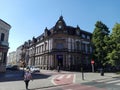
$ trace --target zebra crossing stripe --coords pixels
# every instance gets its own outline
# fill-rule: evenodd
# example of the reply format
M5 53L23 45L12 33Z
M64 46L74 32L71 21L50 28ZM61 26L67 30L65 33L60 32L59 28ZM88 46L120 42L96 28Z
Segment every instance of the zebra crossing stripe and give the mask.
M71 77L71 75L67 75L66 79L67 77L67 79Z
M57 78L57 79L61 79L65 76L63 75L62 75Z

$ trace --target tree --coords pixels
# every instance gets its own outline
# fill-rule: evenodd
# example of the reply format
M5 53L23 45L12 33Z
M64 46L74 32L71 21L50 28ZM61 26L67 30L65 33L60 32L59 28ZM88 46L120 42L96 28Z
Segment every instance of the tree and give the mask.
M93 57L98 67L99 66L100 67L106 64L106 59L107 51L106 53L107 49L107 41L109 38L109 32L110 32L107 26L100 21L97 21L95 25L95 27L92 37L93 52Z
M109 46L110 50L108 51L110 51L107 56L107 60L108 59L111 61L109 63L114 66L120 65L120 24L116 23L113 28L112 31L111 35L110 36L110 42L109 40L110 44Z

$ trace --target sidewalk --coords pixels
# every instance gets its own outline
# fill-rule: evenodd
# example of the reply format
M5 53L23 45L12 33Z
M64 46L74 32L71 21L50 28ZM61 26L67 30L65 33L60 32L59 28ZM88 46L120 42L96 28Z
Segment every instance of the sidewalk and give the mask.
M76 76L77 80L76 78L76 83L83 83L92 81L96 80L105 79L112 78L117 77L115 78L120 77L120 75L113 73L104 73L104 76L101 76L100 73L84 73L84 80L82 80L82 72L81 74L77 74Z

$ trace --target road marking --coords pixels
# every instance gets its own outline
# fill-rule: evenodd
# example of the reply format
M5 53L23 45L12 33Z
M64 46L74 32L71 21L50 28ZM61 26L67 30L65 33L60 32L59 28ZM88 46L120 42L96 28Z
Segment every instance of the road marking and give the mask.
M54 82L54 79L58 76L57 74L54 78L54 75L51 81L54 85L58 85Z
M105 82L108 84L120 82L120 80L116 80L114 81Z
M106 79L99 80L96 82L106 82L112 80L113 80L113 78L110 78Z
M71 77L73 75L69 74L71 75L67 75L66 79L67 77L67 79Z
M75 83L76 79L76 74L74 74L73 79L73 83Z
M68 83L68 81L71 83L75 83L75 74L65 74L67 75L63 74L65 75L57 75L52 78L51 82L55 85L61 84L64 83Z
M62 75L57 78L57 79L61 79L65 76L63 75Z
M120 85L120 83L116 83L115 85Z

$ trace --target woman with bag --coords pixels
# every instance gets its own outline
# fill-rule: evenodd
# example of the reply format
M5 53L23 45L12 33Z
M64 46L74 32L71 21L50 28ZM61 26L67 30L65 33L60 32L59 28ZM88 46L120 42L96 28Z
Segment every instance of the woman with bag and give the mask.
M28 90L29 81L33 78L32 77L31 73L29 69L26 69L24 76L24 81L26 86L26 90Z

